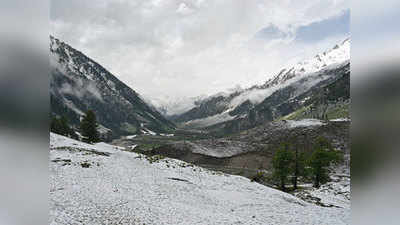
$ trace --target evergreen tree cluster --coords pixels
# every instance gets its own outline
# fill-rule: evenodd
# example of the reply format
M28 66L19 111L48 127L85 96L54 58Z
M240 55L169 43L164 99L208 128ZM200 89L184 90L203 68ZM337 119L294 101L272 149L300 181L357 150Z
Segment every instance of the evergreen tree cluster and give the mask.
M80 122L79 129L82 136L82 141L89 142L87 143L92 143L100 141L99 133L97 129L98 126L95 113L91 110L88 110L86 114L85 114ZM65 136L78 140L79 140L79 136L75 133L74 129L69 126L67 118L64 116L58 117L54 117L51 119L50 130L52 132Z
M59 118L55 117L54 116L51 120L50 127L50 131L61 135L69 137L74 139L78 139L78 136L74 131L68 124L68 121L66 117L63 116Z
M293 189L297 189L297 182L300 177L313 180L314 187L320 187L320 185L329 181L329 173L328 169L331 164L340 162L343 156L342 154L334 150L328 140L320 136L314 146L312 154L307 158L304 152L300 153L297 147L293 148L293 145L289 143L283 143L281 147L276 151L272 161L273 171L273 179L278 183L279 187L282 191L286 191L286 184L291 180L293 185Z

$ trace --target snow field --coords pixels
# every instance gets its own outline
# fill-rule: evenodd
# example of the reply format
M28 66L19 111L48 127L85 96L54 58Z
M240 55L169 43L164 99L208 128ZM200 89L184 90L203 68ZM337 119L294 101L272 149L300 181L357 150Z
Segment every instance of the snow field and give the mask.
M167 158L151 163L144 156L134 153L122 151L122 148L102 143L93 145L82 143L56 134L50 133L50 224L349 224L350 208L332 208L320 207L303 201L293 196L259 184L250 182L247 178L222 174L187 164L181 161ZM89 167L82 167L83 163L88 163Z

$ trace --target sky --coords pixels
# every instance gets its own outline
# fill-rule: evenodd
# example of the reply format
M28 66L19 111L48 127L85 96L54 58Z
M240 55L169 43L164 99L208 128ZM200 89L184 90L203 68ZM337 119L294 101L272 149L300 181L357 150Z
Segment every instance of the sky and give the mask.
M84 1L79 0L52 0L50 10L51 34L71 45L102 65L122 81L156 105L161 105L195 96L210 95L228 90L239 86L245 88L257 84L261 84L273 76L284 67L308 58L318 53L329 49L349 36L350 13L348 0L310 0L304 1L290 0L117 0Z

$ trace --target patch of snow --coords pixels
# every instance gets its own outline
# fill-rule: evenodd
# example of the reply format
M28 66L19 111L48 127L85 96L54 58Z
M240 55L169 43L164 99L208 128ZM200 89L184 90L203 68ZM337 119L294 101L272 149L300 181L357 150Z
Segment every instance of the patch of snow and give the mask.
M115 83L110 80L107 80L107 85L114 91L116 91L116 88Z
M127 147L130 149L133 150L139 145L132 145Z
M132 139L136 137L138 135L130 135L125 137L127 139Z
M301 127L314 126L321 126L326 124L322 121L317 119L303 119L301 120L286 120L286 123L289 128Z
M141 130L142 133L146 135L151 135L156 136L157 134L157 133L150 130L146 128L145 128Z
M100 124L99 123L97 129L100 134L105 134L112 131L111 130L111 129L108 128Z
M54 224L218 224L307 224L311 225L330 224L334 225L349 224L350 220L350 208L333 208L321 207L304 201L291 195L254 182L244 177L227 175L211 171L195 166L183 166L184 162L172 159L164 159L152 164L141 155L136 153L121 151L110 145L104 144L90 145L50 133L50 162L49 223ZM109 155L90 154L76 150L72 151L68 147L77 147L90 150L111 152Z
M336 122L347 122L352 120L348 118L338 118L336 119L332 119L329 121Z

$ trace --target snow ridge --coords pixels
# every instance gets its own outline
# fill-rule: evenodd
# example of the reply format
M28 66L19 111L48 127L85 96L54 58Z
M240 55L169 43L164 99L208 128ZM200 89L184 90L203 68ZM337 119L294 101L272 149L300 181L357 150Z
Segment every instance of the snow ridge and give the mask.
M350 60L350 39L346 39L340 44L327 51L317 55L310 59L296 64L292 67L283 69L274 77L269 80L262 86L254 86L244 91L231 102L231 107L236 107L249 99L253 104L257 104L276 91L289 85L301 79L311 76L316 75L320 72L326 69L332 69L341 66Z

